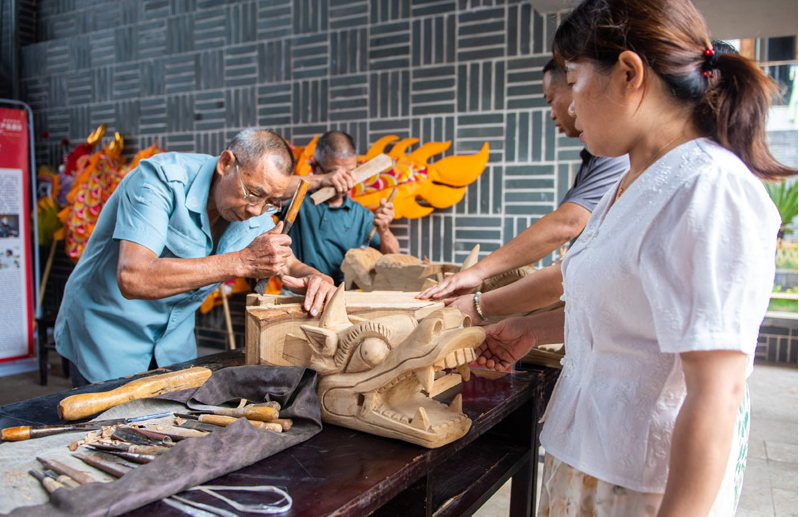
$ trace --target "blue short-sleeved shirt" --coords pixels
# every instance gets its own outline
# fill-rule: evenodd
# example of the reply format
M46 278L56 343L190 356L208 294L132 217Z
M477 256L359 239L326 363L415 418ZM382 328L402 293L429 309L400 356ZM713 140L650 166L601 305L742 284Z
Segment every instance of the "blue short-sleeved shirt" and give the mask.
M218 158L200 154L162 153L143 161L125 177L105 205L79 262L68 280L55 328L55 339L58 352L73 362L91 383L146 371L153 357L159 366L190 360L196 357L196 345L193 332L195 310L219 284L215 284L158 300L127 300L121 295L116 278L120 239L143 245L160 257L197 258L209 256L214 248L206 208L210 187ZM274 226L271 215L265 214L245 221L229 223L217 246L217 254L242 250L257 236Z
M373 226L373 213L346 195L344 201L340 206L331 206L326 203L315 204L308 198L301 206L298 215L289 233L292 240L291 248L298 260L331 277L337 286L343 281L343 274L340 268L345 255L349 249L361 247ZM369 244L373 247L380 249L380 237L376 232Z

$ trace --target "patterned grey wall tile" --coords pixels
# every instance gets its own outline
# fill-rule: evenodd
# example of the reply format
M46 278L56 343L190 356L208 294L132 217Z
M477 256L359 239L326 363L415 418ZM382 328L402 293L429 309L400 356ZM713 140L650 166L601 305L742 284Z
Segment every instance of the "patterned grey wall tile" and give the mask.
M140 100L126 100L115 104L114 119L116 130L123 134L126 138L130 135L139 135L140 105ZM139 148L136 151L143 149Z
M455 58L455 15L441 16L413 21L412 31L412 63L414 67L453 62Z
M46 129L49 133L51 139L59 141L63 138L80 138L80 135L76 134L73 137L70 132L70 117L69 110L66 108L57 107L59 108L52 108L47 111L47 124L41 128ZM84 138L89 135L83 135Z
M99 104L92 104L89 108L89 124L92 128L96 128L105 123L108 125L106 135L112 135L119 130L116 125L116 120L115 116L116 108L116 104L109 102Z
M75 36L68 39L69 45L69 64L70 70L81 70L89 68L91 66L91 62L89 50L90 41L89 40L89 36L82 35L80 36Z
M67 105L72 106L76 106L92 103L92 79L91 75L81 72L66 74L67 90Z
M226 108L224 94L222 91L209 91L195 94L195 103L194 107L195 113L195 131L213 131L218 130L224 127L225 115Z
M419 139L421 145L430 142L444 142L448 141L453 142L455 139L455 116L439 116L437 117L432 117L414 118L411 123L411 135ZM443 153L431 157L427 163L429 164L439 160L445 156L449 156L454 154L454 145L450 145L449 149Z
M368 95L369 89L366 75L358 75L356 76L349 76L341 80L337 78L331 78L329 94L330 102L329 106L331 122L340 121L368 119Z
M328 14L329 20L329 29L332 31L368 25L369 0L329 0Z
M233 88L253 85L257 82L258 74L258 53L256 44L243 45L230 47L225 51L225 70L224 74L226 87Z
M163 97L157 98L142 99L140 102L140 117L139 122L140 128L140 132L145 135L162 134L167 131L167 116L166 101Z
M224 55L222 50L211 50L198 53L194 55L195 68L196 74L196 90L202 90L217 89L223 87L224 77Z
M387 23L369 26L369 64L370 70L380 70L409 67L410 63L410 22L406 21Z
M330 55L329 59L331 75L337 75L362 72L367 70L368 65L367 54L367 32L365 28L362 28L330 33Z
M139 53L139 58L144 60L164 57L168 51L167 46L167 21L164 19L159 19L138 27Z
M558 165L556 180L557 180L557 200L563 199L563 197L571 186L572 182L573 173L576 172L577 166L565 163Z
M261 0L258 5L257 24L257 33L259 40L264 40L282 38L288 37L292 35L292 0Z
M169 17L171 13L171 6L169 0L140 0L139 20L152 20L163 19Z
M302 124L322 122L328 120L328 79L321 80L307 80L294 83L292 105L293 103L293 122Z
M534 10L532 14L533 30L533 47L532 52L535 54L540 54L544 52L544 35L545 37L544 29L545 25L543 16Z
M232 45L256 41L257 31L257 5L253 2L246 2L227 7L226 26L225 28L227 45Z
M50 107L63 107L67 106L68 92L66 77L62 75L50 76L49 91L50 103Z
M39 43L21 48L21 67L20 76L22 79L29 78L40 78L46 74L46 53L47 43Z
M410 17L410 0L370 0L370 23L374 24L406 18Z
M47 45L46 52L46 74L62 74L69 71L69 48L65 40L56 40L51 42Z
M168 97L166 102L167 122L167 131L171 133L178 132L189 132L194 130L194 95L188 94L186 95L176 95Z
M21 81L21 94L31 108L35 113L46 109L49 104L49 87L50 83L48 78L32 78Z
M251 87L226 91L226 114L227 112L226 125L227 128L243 128L255 126L257 122L256 87Z
M197 0L171 0L170 2L171 8L170 13L173 15L185 15L193 12L197 10Z
M408 119L384 119L380 120L374 120L369 123L369 139L370 143L373 143L384 136L395 135L402 139L412 137L410 133L410 125Z
M138 60L138 32L134 26L129 26L117 29L114 33L114 54L116 63L121 63Z
M67 110L69 114L69 134L82 136L84 140L94 129L91 125L89 108L86 104L82 106L72 107L68 107Z
M512 56L530 54L533 48L532 41L532 22L533 10L531 4L525 3L507 8L507 45L506 56Z
M139 62L140 78L140 96L147 97L165 94L165 84L164 59L152 59Z
M457 10L457 3L453 0L412 0L412 17L421 17L453 13Z
M139 10L140 0L123 0L117 4L119 7L119 25L126 25L138 23L140 19L139 14Z
M197 63L192 55L177 55L179 56L169 57L164 60L164 91L166 94L187 93L195 90L197 78L196 73Z
M292 66L292 79L299 80L321 77L326 77L328 74L328 62L329 44L327 35L323 34L309 36L300 36L294 38L291 45Z
M99 31L91 33L89 50L90 56L90 62L92 67L97 67L110 66L115 64L115 31L111 29Z
M293 19L293 29L295 34L305 34L322 32L326 30L328 22L328 0L297 0L294 2L295 8Z
M185 152L192 153L196 152L195 134L189 133L180 133L178 134L172 134L166 135L166 137L162 143L163 146L170 151L177 152Z
M221 9L213 9L209 10L201 10L194 13L192 20L193 30L193 48L196 50L214 50L224 48L225 44L225 11ZM190 34L192 34L192 32L185 32L184 36ZM182 24L174 22L179 26Z
M258 117L257 122L259 126L265 126L269 127L281 125L287 125L291 123L291 117L292 109L291 105L292 93L290 84L259 86L257 92Z
M410 75L407 71L377 72L369 75L369 107L370 117L377 118L408 116L410 112L409 102L410 98ZM443 111L433 111L438 114Z
M258 80L259 83L273 83L291 80L291 45L289 41L270 41L265 43L259 43L257 48Z
M214 156L220 155L226 148L229 141L225 136L224 131L211 131L209 132L199 133L195 135L195 148L194 152L208 154Z

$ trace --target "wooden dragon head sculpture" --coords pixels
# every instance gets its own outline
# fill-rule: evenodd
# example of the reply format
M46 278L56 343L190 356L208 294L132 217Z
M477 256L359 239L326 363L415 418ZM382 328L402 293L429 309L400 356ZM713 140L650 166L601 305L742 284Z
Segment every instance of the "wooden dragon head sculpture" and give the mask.
M318 325L302 325L301 329L312 352L311 365L319 374L318 392L323 421L378 435L400 439L430 448L442 446L466 435L472 422L462 411L460 394L448 405L434 399L436 382L445 369L450 369L465 380L470 378L469 364L475 359L475 349L484 339L484 329L470 326L471 321L456 309L444 308L435 311L418 321L407 314L388 315L367 320L349 317L345 310L342 285L326 307Z

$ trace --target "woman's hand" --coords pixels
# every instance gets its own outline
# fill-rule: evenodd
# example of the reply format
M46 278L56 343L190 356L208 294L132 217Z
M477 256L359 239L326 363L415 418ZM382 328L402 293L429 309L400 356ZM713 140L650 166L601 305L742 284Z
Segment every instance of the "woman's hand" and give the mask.
M416 297L422 300L431 298L438 299L451 295L459 296L474 292L483 283L483 278L472 268L468 268L447 278L437 286L427 289Z
M535 333L531 327L529 318L520 317L507 319L485 327L486 337L484 343L479 346L476 351L478 355L477 364L500 371L507 371L511 365L526 355L532 347L537 346Z

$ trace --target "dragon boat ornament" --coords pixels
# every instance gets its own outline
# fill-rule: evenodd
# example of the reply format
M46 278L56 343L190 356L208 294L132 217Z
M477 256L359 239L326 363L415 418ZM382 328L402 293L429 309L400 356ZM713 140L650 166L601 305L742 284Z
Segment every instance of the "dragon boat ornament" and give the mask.
M451 142L429 142L408 153L408 149L420 141L416 138L401 139L395 135L388 135L377 140L364 155L358 156L358 165L362 164L383 153L389 144L394 143L387 155L396 163L392 169L381 172L354 186L349 193L351 198L369 209L377 209L381 199L387 198L395 186L399 191L394 200L395 218L422 218L436 209L448 208L461 201L466 191L466 186L474 182L484 171L489 157L489 145L485 142L480 151L472 155L458 155L448 156L432 163L427 163L430 158L450 149ZM305 147L292 146L296 161L295 174L306 175L311 173L311 160L314 154L317 138L313 138ZM427 207L420 204L419 200L423 201Z

